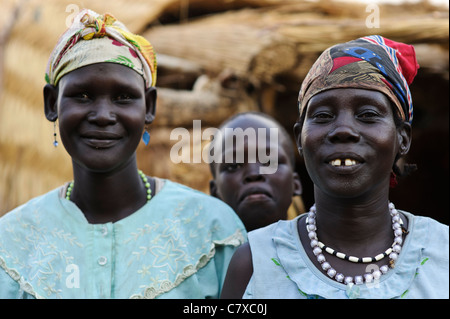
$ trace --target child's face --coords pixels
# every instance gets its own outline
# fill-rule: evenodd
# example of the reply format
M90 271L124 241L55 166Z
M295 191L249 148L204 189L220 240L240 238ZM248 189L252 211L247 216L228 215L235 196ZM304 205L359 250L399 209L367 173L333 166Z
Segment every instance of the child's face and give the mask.
M59 81L58 101L58 114L61 139L66 149L75 163L87 168L100 171L112 169L132 160L144 129L146 112L146 93L143 78L133 70L125 66L112 63L100 63L83 67L67 74Z
M287 149L290 143L280 136L276 144L271 143L267 133L266 143L258 144L258 138L254 139L256 143L246 142L241 150L246 156L252 147L258 155L258 151L269 152L269 148L278 152L278 162L276 172L271 174L261 174L260 167L268 164L261 163L256 155L256 162L252 163L248 161L247 155L242 163L235 162L227 163L225 157L227 153L236 153L236 146L224 145L224 149L222 163L216 163L214 167L216 178L211 184L215 185L212 189L212 194L221 199L234 209L243 222L248 231L262 227L287 217L287 211L291 203L294 192L299 193L300 182L294 173ZM274 124L266 119L261 119L253 117L249 118L245 117L236 118L228 127L245 129L253 127L257 133L257 128L265 128L268 132L270 128L274 128ZM260 150L261 146L265 149Z

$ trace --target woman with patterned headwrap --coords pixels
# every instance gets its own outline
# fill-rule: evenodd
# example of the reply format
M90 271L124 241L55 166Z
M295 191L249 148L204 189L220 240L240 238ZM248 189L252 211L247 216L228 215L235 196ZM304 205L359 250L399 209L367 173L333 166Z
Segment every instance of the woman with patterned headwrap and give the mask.
M61 37L50 57L46 74L47 84L44 88L45 114L49 121L54 122L58 119L61 139L72 160L74 180L11 211L0 219L0 298L219 298L228 263L236 247L245 240L246 232L237 215L219 200L171 181L147 176L137 168L136 149L142 136L147 145L149 137L144 127L154 121L156 98L156 62L152 47L145 38L131 33L111 15L99 15L89 10L83 10L77 15L72 25Z
M378 36L369 36L331 47L324 51L312 67L301 86L298 103L300 116L294 128L298 148L314 185L315 203L308 212L291 221L282 221L248 233L249 242L238 249L230 263L222 294L224 298L449 298L449 227L427 217L418 216L398 209L389 200L389 188L395 185L395 177L415 169L413 165L399 165L410 148L413 107L409 86L417 72L418 66L413 47Z

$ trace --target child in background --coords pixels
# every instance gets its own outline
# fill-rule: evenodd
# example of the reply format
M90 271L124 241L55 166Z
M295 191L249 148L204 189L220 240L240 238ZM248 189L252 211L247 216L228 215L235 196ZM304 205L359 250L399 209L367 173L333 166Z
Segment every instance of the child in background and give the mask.
M290 137L284 128L275 119L261 112L244 112L233 116L220 125L221 136L216 135L211 143L211 149L220 147L220 142L222 149L222 159L220 163L210 162L210 167L213 178L210 182L210 194L222 200L233 208L243 222L248 231L263 227L280 220L292 218L303 212L303 204L301 199L302 187L299 177L295 170L295 153ZM270 163L263 163L259 157L254 161L249 160L249 155L253 150L257 157L260 151L267 153L275 151L276 159L276 171L272 173L261 173L261 167L267 167ZM233 134L237 134L241 132L247 137L241 148L237 143L238 139L235 139L236 143L226 143L226 139L231 139ZM277 134L276 142L270 138L270 129ZM259 142L260 134L267 134L263 144ZM233 153L233 161L227 162L225 157ZM243 161L239 162L237 157L240 151L242 155ZM255 132L253 142L250 132ZM296 201L296 206L292 205L294 197ZM295 207L299 207L301 211L295 211Z

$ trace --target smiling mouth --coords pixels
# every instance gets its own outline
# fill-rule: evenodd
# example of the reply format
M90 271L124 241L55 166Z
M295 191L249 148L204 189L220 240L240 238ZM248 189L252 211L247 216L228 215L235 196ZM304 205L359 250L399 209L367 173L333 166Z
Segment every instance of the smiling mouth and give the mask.
M105 139L85 138L85 143L90 146L96 149L104 149L109 148L113 146L118 143L119 140L117 139L109 139L111 140Z
M347 158L341 159L337 158L339 159L334 159L330 161L329 160L329 164L335 167L339 167L342 166L347 167L354 166L361 163L362 162L356 161L358 160Z
M84 140L86 144L96 149L104 149L109 148L115 145L121 138L121 136L117 134L113 133L107 133L101 132L103 133L91 134L93 133L88 133L81 136L83 140Z

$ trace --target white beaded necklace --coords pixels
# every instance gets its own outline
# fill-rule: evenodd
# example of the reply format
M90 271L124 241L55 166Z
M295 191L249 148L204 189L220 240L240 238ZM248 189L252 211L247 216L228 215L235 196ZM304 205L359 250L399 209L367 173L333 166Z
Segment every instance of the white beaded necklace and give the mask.
M393 204L389 202L389 208L392 219L392 227L394 231L394 242L386 251L374 257L366 257L360 258L351 256L338 252L331 248L326 246L318 240L316 223L316 212L315 203L307 214L306 227L310 241L310 245L313 250L313 253L316 257L322 268L326 272L329 277L339 282L347 285L352 284L372 283L374 280L378 280L381 276L389 271L389 268L394 268L400 252L403 241L402 237L403 233L402 226L403 223L398 212ZM338 272L327 262L322 250L339 258L353 262L362 263L368 263L378 261L388 256L389 258L389 264L381 266L379 269L355 277L342 275L344 274Z

